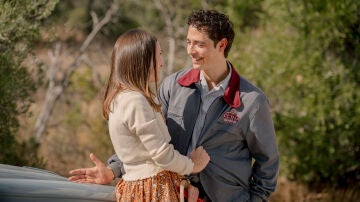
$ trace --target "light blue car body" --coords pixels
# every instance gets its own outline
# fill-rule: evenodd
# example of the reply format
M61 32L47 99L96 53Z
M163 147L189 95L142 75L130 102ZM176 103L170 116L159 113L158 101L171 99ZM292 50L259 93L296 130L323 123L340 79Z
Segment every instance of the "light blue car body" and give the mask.
M91 184L85 184L70 182L64 177L52 172L46 170L30 167L22 167L0 164L0 201L5 202L30 202L37 201L35 202L52 201L70 201L74 202L95 201L115 201L114 186Z

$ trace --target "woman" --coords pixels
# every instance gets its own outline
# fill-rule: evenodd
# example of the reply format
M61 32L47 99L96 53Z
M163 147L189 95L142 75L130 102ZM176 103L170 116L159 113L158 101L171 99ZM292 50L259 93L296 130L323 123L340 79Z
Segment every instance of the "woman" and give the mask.
M182 155L169 144L170 137L156 98L156 90L159 79L159 73L162 66L161 48L155 37L145 31L135 29L127 32L120 36L116 42L112 53L111 64L111 70L106 88L103 105L103 115L108 120L110 136L116 153L124 165L125 174L116 186L116 193L117 201L179 201L179 187L184 175L199 172L205 168L210 159L205 150L201 146L190 154L190 159Z

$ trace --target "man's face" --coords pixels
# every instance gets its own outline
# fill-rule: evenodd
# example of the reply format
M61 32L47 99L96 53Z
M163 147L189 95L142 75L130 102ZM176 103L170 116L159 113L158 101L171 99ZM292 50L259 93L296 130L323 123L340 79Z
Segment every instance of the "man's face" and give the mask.
M214 42L209 38L206 32L200 31L195 28L196 27L191 26L190 25L188 29L187 40L187 52L191 58L193 64L193 68L198 69L204 70L211 69L213 64L217 64L216 63L219 58L220 57L224 58L224 54L222 49L222 52L221 50L218 43L215 47Z

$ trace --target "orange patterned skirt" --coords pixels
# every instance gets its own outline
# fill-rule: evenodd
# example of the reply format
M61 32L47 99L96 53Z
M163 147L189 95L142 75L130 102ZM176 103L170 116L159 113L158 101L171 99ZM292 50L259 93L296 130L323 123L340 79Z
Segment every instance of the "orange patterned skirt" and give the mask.
M181 181L185 179L184 177L174 172L168 171L162 171L154 176L147 178L139 180L131 181L120 180L115 188L116 198L118 202L153 202L157 201L166 202L175 202L180 200L180 195L179 189Z

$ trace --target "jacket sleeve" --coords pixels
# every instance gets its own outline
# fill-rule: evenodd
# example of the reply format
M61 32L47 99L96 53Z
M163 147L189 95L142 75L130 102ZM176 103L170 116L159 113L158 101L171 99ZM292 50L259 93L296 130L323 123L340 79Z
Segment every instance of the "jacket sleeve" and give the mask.
M175 79L173 76L168 76L170 77L166 77L161 84L158 91L158 96L161 106L161 110L165 118L166 116L167 118L167 112L169 103L170 95L170 86L172 86Z
M112 171L114 173L114 177L117 178L121 178L124 173L125 175L124 167L123 169L123 164L116 154L113 155L107 160L108 166Z
M250 131L246 138L248 145L250 151L254 159L253 169L252 176L250 182L250 188L251 196L252 200L256 201L260 198L266 201L271 193L275 191L277 181L279 166L279 157L273 123L270 112L269 104L266 96L261 94L262 95L258 96L254 103L254 107L249 117L250 119Z

